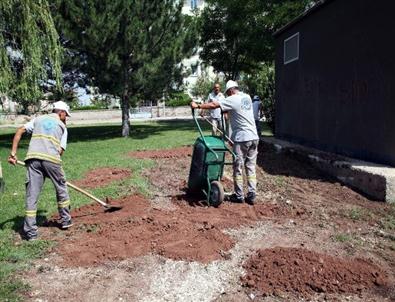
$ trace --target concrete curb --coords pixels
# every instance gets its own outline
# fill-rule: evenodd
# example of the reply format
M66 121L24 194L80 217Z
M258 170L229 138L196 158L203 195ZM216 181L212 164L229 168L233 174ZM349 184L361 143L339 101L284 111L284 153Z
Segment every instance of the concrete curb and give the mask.
M334 177L342 183L366 195L375 200L384 201L391 203L395 202L395 169L394 167L363 161L334 154L307 147L272 137L262 137L261 142L271 145L277 152L283 152L295 154L299 158L310 163L325 173Z

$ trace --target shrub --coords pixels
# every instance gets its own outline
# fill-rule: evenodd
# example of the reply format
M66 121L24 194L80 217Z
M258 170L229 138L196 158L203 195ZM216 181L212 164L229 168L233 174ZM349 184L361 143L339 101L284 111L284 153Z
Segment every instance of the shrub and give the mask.
M72 110L95 110L106 109L102 107L97 105L86 105L88 106L84 106L76 107L72 108Z
M168 100L166 100L166 106L175 107L182 106L186 106L190 104L191 100L190 96L187 94L183 92L173 92L175 93L171 93Z

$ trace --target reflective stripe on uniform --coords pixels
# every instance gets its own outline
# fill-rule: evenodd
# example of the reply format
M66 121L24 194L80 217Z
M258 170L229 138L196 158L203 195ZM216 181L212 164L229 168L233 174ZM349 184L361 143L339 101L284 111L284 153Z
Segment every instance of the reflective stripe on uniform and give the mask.
M234 176L234 181L238 183L241 182L243 182L243 176L241 175L237 175L239 176Z
M37 159L46 160L57 164L61 163L61 161L60 157L58 158L44 153L34 152L28 152L26 157L25 160L32 159Z
M64 208L69 206L70 204L70 200L64 200L66 201L58 202L58 208Z
M59 149L60 147L60 141L53 136L41 134L33 134L32 137L32 139L43 139L48 140L55 144Z
M25 216L28 217L36 217L36 215L37 211L35 210L26 210L25 212Z
M247 177L247 180L250 181L256 181L256 175L251 175Z

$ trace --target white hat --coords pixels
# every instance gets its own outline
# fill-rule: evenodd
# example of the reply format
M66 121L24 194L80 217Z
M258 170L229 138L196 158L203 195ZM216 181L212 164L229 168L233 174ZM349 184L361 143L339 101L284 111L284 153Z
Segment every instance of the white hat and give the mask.
M234 80L229 80L226 84L225 94L230 88L238 87L238 86L237 82L233 81Z
M69 107L65 102L61 101L56 101L58 102L53 103L53 109L56 110L54 109L62 110L66 112L67 116L71 116L70 111L69 113L70 108Z

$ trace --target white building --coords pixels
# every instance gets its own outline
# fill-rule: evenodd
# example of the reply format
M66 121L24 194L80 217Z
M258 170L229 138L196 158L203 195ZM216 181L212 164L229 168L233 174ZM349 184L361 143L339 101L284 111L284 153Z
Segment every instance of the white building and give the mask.
M185 67L185 69L190 71L192 73L183 79L183 83L185 86L188 93L190 93L191 90L200 76L207 76L211 78L211 79L215 79L216 75L214 72L212 67L207 67L203 66L202 62L199 56L200 50L198 50L197 54L189 58L183 60L182 63ZM192 15L198 13L204 8L206 4L204 0L185 0L184 5L182 11L183 14Z
M200 10L204 8L205 4L205 1L203 0L184 0L184 5L182 9L182 13L184 14L193 15L196 10Z

